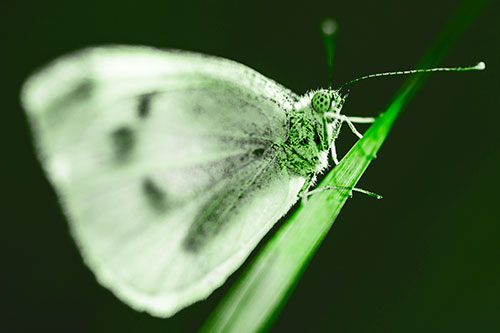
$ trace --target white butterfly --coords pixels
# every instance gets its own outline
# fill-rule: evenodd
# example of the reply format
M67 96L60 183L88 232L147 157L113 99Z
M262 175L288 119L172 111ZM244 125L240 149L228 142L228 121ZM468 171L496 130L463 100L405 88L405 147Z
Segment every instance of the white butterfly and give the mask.
M112 46L87 49L59 59L29 79L23 90L22 101L32 123L41 162L58 195L83 258L101 283L134 308L167 318L192 303L205 298L239 267L264 235L308 189L316 177L328 164L328 153L331 149L335 161L334 141L344 120L357 133L348 118L340 114L344 99L338 90L320 90L301 97L251 69L229 60L181 51L163 51L147 47Z

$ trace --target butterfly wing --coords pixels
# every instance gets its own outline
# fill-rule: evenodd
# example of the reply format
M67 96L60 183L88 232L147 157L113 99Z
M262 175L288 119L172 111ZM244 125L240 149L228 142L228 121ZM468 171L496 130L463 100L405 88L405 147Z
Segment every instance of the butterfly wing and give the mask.
M58 195L84 259L99 281L132 307L159 316L169 316L195 301L205 298L238 268L263 236L296 200L304 179L287 173L277 158L278 143L286 141L288 126L287 114L297 100L296 95L245 66L224 59L177 51L162 51L150 48L117 46L93 48L62 58L32 77L26 84L22 98L34 129L40 159Z

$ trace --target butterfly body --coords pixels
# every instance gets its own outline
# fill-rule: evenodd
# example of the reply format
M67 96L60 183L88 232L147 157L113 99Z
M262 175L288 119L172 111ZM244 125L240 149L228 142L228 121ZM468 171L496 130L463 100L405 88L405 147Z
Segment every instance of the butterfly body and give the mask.
M329 112L339 113L342 105L339 92L330 90L324 93L333 100L331 109L311 104L313 92L301 97L249 68L229 60L186 52L160 50L144 47L114 46L87 49L59 59L29 79L23 90L22 101L31 121L40 160L68 218L71 231L86 263L101 283L134 308L162 317L170 316L189 304L206 297L235 271L270 228L284 215L328 164L328 151L337 136L341 121L324 116Z
M303 194L311 184L318 173L322 172L328 165L328 153L340 131L341 122L337 119L328 119L322 110L315 109L311 103L313 96L317 96L318 92L311 92L303 97L301 102L297 103L296 109L289 114L290 124L287 140L284 146L286 158L283 164L291 171L306 178L306 181L298 196ZM334 103L330 102L325 109L339 114L342 106L338 101L342 100L339 93L334 90L324 90L319 91L334 98Z

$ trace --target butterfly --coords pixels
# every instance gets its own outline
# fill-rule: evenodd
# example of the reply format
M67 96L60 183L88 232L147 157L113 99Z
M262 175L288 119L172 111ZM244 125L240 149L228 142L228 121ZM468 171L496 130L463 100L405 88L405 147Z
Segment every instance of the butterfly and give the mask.
M334 142L344 121L360 137L352 122L368 122L374 119L348 118L340 113L346 97L340 89L325 89L309 92L301 96L245 66L230 60L200 54L138 46L102 46L87 49L59 58L28 79L23 88L21 99L30 120L40 161L57 195L83 258L100 283L133 308L161 317L169 317L189 305L207 297L241 265L262 238L299 198L306 196L317 175L327 168L330 154L337 164Z

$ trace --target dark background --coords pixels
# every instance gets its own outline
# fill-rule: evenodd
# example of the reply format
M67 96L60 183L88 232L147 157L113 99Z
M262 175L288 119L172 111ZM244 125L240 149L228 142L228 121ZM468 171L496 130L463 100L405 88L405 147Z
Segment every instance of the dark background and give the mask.
M336 84L369 73L412 68L458 6L459 1L355 1L341 0L301 2L269 1L104 1L46 1L5 1L0 5L2 54L2 169L2 271L2 331L129 332L192 332L199 328L241 270L209 298L188 308L169 319L157 319L130 309L98 284L79 256L52 190L36 159L27 122L19 103L20 85L34 70L63 53L91 45L114 43L139 44L196 51L226 57L251 67L298 93L327 85L326 62L317 23L326 15L335 17L340 25L335 66ZM471 65L482 59L488 65L485 72L433 74L396 124L373 164L358 185L384 195L381 202L360 194L349 200L271 330L275 332L301 331L330 332L500 332L500 195L500 155L498 129L500 118L500 44L499 3L492 0L445 58L445 66ZM362 82L353 86L343 112L349 115L376 115L386 104L405 78L393 77ZM337 142L341 156L355 141L355 136L345 129Z

